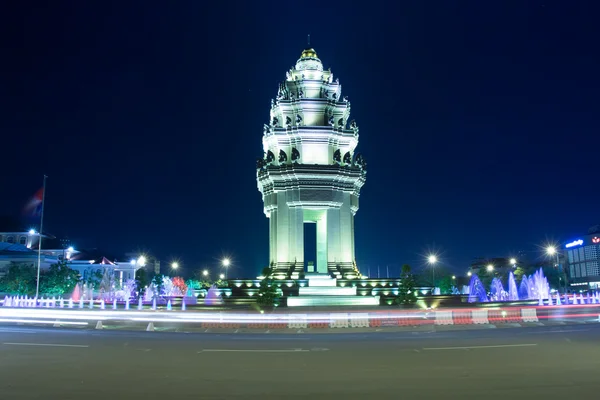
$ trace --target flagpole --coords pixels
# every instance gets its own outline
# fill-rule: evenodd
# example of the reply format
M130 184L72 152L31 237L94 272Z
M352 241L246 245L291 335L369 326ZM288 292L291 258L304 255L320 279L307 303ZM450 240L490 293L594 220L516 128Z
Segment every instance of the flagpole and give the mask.
M48 176L44 175L43 180L42 204L41 211L41 215L39 235L38 248L38 259L37 272L36 295L36 302L39 295L39 290L41 263L41 248L42 242L43 226L44 208L46 189L46 180Z

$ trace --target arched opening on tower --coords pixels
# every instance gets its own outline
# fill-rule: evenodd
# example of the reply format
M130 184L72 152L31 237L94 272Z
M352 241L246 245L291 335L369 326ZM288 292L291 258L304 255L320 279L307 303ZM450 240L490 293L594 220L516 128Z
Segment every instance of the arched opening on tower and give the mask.
M317 225L316 221L304 221L304 261L305 259L304 271L309 272L316 272L317 256Z

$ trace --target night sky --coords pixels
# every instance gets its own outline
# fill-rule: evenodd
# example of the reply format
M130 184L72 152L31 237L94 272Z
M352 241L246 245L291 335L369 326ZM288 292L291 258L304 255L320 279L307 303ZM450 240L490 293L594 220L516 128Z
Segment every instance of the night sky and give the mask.
M0 115L2 181L0 214L19 214L27 199L41 186L43 173L48 174L45 231L70 238L76 248L99 247L113 254L139 249L148 250L167 263L175 256L188 271L217 264L222 255L231 255L235 268L229 276L255 276L268 262L268 225L256 183L255 160L262 156L262 126L269 121L270 99L275 97L278 84L306 46L307 34L322 61L340 80L361 130L358 148L370 165L356 220L356 251L359 268L409 263L418 267L429 250L438 252L442 263L463 272L474 257L510 256L521 250L536 258L543 242L568 240L600 222L598 176L600 89L598 8L592 1L402 1L392 6L376 2L328 2L75 1L7 2L1 12L2 67Z

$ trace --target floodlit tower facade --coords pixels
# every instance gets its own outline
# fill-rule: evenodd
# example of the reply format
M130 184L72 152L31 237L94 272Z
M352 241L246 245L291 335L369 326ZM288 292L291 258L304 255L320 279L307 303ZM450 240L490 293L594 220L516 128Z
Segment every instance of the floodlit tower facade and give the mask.
M295 66L286 73L286 80L280 84L276 99L272 100L269 124L264 125L263 143L264 157L257 161L257 182L264 201L264 211L270 222L270 263L276 267L276 277L294 277L304 271L304 223L316 223L317 240L316 272L333 274L339 277L352 278L359 274L355 262L354 217L359 207L359 194L366 177L366 164L362 156L355 151L358 144L359 130L355 122L350 120L350 102L343 96L338 78L334 80L330 70L326 70L313 48L303 51Z

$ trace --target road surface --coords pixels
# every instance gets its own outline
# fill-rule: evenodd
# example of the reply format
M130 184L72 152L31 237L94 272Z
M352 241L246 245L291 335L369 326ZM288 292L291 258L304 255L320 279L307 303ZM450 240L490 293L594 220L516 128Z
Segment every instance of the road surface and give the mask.
M437 332L312 334L197 334L47 329L0 326L0 395L2 399L54 398L59 399L237 399L374 399L538 399L595 398L600 390L600 323L548 327Z

